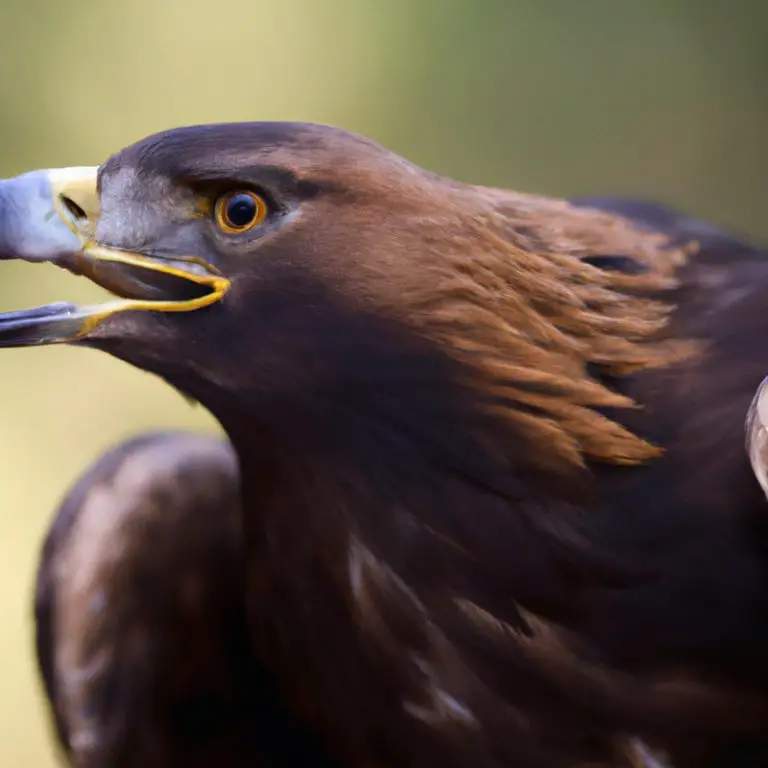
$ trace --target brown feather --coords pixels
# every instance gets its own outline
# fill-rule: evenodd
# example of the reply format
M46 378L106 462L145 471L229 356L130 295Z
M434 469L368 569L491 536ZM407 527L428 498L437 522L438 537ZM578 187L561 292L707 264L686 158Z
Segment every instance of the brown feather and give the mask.
M557 201L500 192L469 198L475 205L468 207L466 191L454 202L455 213L430 252L436 257L419 267L419 286L404 294L405 313L466 365L476 389L510 405L493 409L497 418L517 421L548 453L581 463L588 458L620 464L635 464L658 455L660 449L599 414L595 407L631 407L634 403L591 378L589 364L601 365L608 373L620 374L673 364L700 350L695 341L662 337L674 305L658 299L677 285L675 270L685 262L687 251L620 219ZM581 260L593 253L619 253L640 262L647 270L638 276L602 271ZM521 413L515 406L516 402L527 406Z
M231 448L217 439L179 433L152 433L122 443L103 454L75 483L54 516L39 564L35 609L38 659L61 747L72 768L245 768L331 764L318 744L287 714L275 696L272 681L248 659L242 588L243 555L239 521L237 470Z

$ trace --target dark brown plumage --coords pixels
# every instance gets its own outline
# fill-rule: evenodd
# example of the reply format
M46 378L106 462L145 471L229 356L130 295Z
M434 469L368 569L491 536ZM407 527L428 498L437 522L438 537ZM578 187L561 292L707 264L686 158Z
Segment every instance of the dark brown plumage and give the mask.
M744 420L764 371L762 311L768 283L767 252L660 207L621 201L561 201L460 184L431 175L365 139L324 127L286 123L189 127L149 137L115 155L99 169L100 215L79 223L89 239L80 255L56 254L57 262L140 304L99 311L60 308L0 318L0 345L68 341L101 349L160 376L212 410L239 456L250 652L276 679L282 700L297 720L318 732L339 764L357 766L555 766L626 761L626 738L637 733L680 767L714 764L725 749L760 747L766 721L766 502L744 449ZM238 190L261 201L266 215L243 230L220 218Z
M35 613L38 660L60 744L70 764L78 768L231 768L269 766L331 765L318 744L282 706L270 676L250 658L242 588L243 563L236 460L230 447L220 440L182 433L156 433L129 440L103 454L70 490L54 518L43 549L38 573Z

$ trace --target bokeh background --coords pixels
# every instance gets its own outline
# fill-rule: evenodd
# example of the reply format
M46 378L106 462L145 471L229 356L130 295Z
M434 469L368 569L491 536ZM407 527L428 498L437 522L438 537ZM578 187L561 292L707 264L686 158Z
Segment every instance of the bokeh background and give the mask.
M39 167L98 164L111 153L149 133L181 124L242 120L301 120L332 123L367 134L425 167L465 180L550 194L627 193L668 201L745 235L768 241L768 2L764 0L274 0L119 0L3 0L0 6L0 177ZM32 600L36 557L53 508L73 479L102 450L122 437L153 427L218 428L201 408L193 409L160 381L96 352L64 348L3 351L0 357L0 767L45 768L58 764L34 666ZM0 311L57 300L99 301L99 290L52 267L4 263L0 270Z

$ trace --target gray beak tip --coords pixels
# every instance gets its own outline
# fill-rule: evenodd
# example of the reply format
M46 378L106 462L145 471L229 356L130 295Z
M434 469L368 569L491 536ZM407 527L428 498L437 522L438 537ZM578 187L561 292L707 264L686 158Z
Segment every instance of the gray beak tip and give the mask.
M0 260L12 260L17 259L34 262L54 261L64 255L78 252L82 248L83 238L75 226L75 216L66 206L59 192L63 181L70 181L73 172L81 174L83 178L92 182L97 169L57 169L32 171L9 179L0 180Z

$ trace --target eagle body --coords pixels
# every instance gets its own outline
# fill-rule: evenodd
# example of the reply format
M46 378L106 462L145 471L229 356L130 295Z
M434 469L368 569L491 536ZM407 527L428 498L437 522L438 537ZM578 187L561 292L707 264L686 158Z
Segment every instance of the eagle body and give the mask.
M754 477L744 444L744 421L752 399L765 374L761 328L764 291L768 285L766 250L735 239L704 224L659 208L617 201L605 205L682 242L698 242L698 251L678 273L680 286L671 297L674 308L668 331L676 337L703 340L703 351L679 366L638 373L612 385L642 407L618 417L623 425L665 449L663 457L626 472L603 467L597 474L601 498L586 524L590 540L628 558L644 557L657 563L658 575L644 586L596 599L590 633L611 659L642 666L677 657L708 666L716 673L725 669L748 684L764 684L766 671L762 651L766 637L765 547L768 534L764 494Z
M189 127L150 136L112 156L98 171L98 217L80 205L83 251L54 259L125 300L106 309L0 316L0 345L63 341L100 349L159 376L210 410L225 431L235 455L242 576L239 594L247 661L274 681L277 700L253 697L249 718L278 708L315 746L317 757L346 766L561 768L565 766L637 764L636 735L679 767L712 765L737 748L759 755L767 719L765 498L744 446L744 424L753 397L764 376L762 303L768 292L767 251L660 206L618 199L567 201L459 183L433 175L366 139L323 125L258 123ZM208 525L223 525L214 500L175 522L181 535L205 515Z

